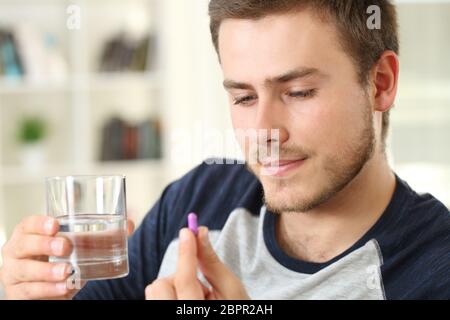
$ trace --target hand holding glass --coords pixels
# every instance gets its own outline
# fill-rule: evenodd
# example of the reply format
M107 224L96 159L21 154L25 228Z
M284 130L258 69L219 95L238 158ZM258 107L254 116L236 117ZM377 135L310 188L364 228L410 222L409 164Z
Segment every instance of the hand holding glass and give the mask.
M66 176L64 177L51 177L46 179L46 187L48 214L58 220L60 227L58 236L65 237L71 241L73 248L71 255L66 257L50 257L50 261L71 263L81 280L89 280L110 279L123 277L128 274L126 199L125 176Z

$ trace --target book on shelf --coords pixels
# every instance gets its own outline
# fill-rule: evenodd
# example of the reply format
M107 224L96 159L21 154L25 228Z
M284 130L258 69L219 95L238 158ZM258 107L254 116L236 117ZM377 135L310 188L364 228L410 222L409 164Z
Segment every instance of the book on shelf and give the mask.
M100 161L131 160L142 159L156 159L161 158L161 138L159 121L155 119L148 119L138 124L131 124L118 117L114 117L106 122L102 130Z
M20 78L24 73L21 59L20 55L18 51L16 40L14 35L11 31L7 30L0 30L0 70L1 74L8 78Z
M58 45L56 38L53 34L46 32L39 32L36 28L23 24L19 24L7 29L0 29L0 75L9 78L26 78L27 81L36 82L43 80L65 80L67 73L67 63L60 51Z
M139 40L133 39L124 33L120 33L107 41L101 53L100 64L99 68L100 72L122 72L126 71L135 72L143 72L151 67L151 61L147 61L153 56L155 42L154 40L154 36L148 35Z

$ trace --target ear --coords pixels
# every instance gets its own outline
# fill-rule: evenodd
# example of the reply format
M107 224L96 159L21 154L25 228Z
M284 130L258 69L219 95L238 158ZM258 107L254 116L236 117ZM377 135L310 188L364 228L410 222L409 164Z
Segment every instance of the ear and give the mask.
M375 109L374 111L385 112L392 108L397 93L399 70L399 62L397 54L392 51L385 51L373 68L372 79L374 94L373 98L375 103L374 105Z

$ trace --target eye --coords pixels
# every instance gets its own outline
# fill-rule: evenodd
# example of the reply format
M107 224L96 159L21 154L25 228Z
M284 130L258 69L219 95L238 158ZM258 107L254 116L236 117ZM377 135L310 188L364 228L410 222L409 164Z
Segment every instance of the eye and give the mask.
M248 105L252 100L256 99L256 96L242 96L244 97L239 97L233 98L233 104L236 105Z
M301 91L297 91L289 92L288 95L289 97L296 98L306 98L314 96L316 93L316 89L312 89L310 90Z

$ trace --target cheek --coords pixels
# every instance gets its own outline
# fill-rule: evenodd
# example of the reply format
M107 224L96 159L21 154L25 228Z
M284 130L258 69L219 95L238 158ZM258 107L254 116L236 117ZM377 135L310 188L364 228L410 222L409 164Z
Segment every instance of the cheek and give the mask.
M361 106L350 101L337 97L327 97L318 102L310 112L303 114L299 114L291 118L293 122L291 125L291 136L298 137L298 143L310 149L319 155L335 156L336 155L353 143L353 138L360 129L362 121Z
M256 128L254 120L256 119L255 108L253 107L247 107L249 108L234 106L235 105L230 105L230 112L232 124L234 129L242 129L240 130L254 129Z
M235 135L235 138L241 148L245 153L246 156L248 152L248 147L245 141L244 134L243 134L246 130L254 128L252 121L252 116L247 109L237 107L233 105L230 105L230 111L231 119Z
M332 126L336 123L332 118L335 117L334 113L328 100L322 99L309 104L305 104L293 109L288 118L289 123L287 127L292 144L308 149L314 152L319 152L324 143L327 143L333 130Z
M232 124L234 129L236 129L240 127L245 119L243 118L242 113L238 112L234 106L230 104L229 110L230 112Z

